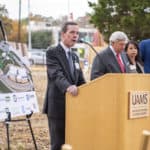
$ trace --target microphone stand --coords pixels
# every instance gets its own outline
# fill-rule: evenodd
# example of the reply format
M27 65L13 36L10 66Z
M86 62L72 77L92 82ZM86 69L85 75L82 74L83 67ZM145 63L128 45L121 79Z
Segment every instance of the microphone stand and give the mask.
M93 50L97 57L98 56L100 55L98 53L92 45L93 44L91 44L88 42L81 40L77 41L80 43L83 43L89 46L92 50L92 52ZM91 68L91 64L89 62L88 68L87 72L88 70L88 74L89 74L89 72ZM90 80L90 77L88 75L89 80Z
M97 56L98 54L98 53L92 45L88 42L81 40L79 40L79 43L83 43L88 45L94 52Z

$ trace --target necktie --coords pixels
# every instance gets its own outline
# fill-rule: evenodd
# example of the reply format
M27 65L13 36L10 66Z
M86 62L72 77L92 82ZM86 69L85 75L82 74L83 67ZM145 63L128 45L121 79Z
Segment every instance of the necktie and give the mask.
M124 74L125 71L124 64L122 62L120 58L120 54L117 53L116 57L121 70Z
M70 51L68 51L68 60L71 74L72 77L74 77L74 67L73 62L72 55Z

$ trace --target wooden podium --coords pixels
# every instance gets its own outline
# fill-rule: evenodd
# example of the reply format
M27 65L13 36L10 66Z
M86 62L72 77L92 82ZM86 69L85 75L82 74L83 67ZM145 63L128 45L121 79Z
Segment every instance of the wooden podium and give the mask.
M142 134L144 130L150 130L149 102L150 84L150 75L146 74L108 74L79 87L79 94L77 97L73 97L68 94L66 96L66 136L65 143L72 145L73 150L150 150L147 138Z

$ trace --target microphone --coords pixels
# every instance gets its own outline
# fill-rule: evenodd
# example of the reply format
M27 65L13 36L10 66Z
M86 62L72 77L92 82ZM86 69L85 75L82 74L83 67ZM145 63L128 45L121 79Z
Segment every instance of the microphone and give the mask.
M81 39L80 38L78 42L81 43L87 44L94 52L97 56L98 54L98 53L90 43L85 41Z

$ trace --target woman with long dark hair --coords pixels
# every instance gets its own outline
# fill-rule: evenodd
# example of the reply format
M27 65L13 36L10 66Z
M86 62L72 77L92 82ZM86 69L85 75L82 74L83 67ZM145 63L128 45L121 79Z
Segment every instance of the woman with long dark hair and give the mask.
M127 55L129 61L128 63L130 70L131 73L144 73L143 67L143 63L140 56L138 44L134 41L130 41L126 44L125 49L125 51Z

